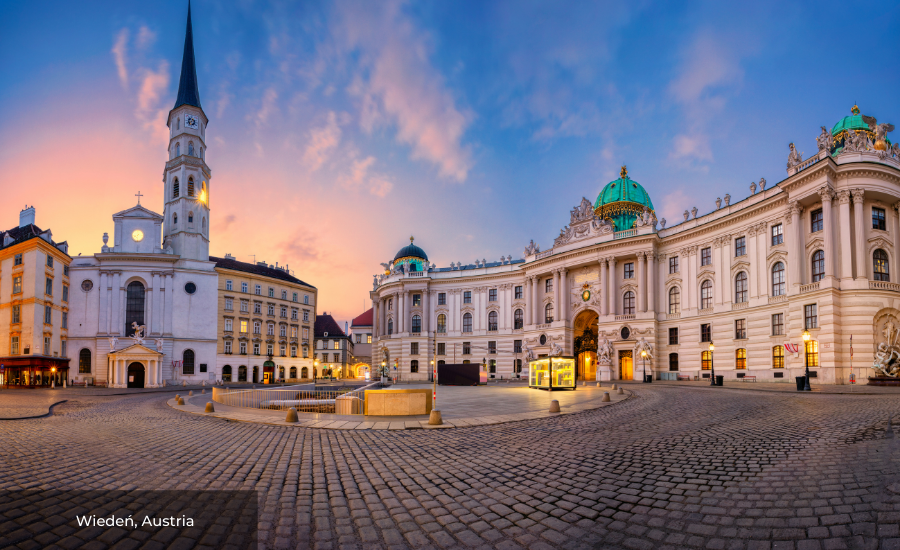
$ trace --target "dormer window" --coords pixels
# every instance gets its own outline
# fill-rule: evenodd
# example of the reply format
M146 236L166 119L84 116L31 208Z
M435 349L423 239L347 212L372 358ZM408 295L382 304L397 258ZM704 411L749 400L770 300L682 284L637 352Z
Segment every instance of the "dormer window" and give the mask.
M178 178L176 177L173 182L173 198L175 198L179 197L180 191L180 186Z

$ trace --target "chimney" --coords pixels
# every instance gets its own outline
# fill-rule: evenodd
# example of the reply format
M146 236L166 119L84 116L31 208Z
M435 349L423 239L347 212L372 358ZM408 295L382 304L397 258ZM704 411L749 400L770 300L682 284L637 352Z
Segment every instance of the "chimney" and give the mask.
M32 205L31 207L27 207L20 212L20 216L19 227L21 228L31 224L35 224L35 209Z
M229 253L226 253L225 258L225 259L229 260L233 260L236 258Z
M349 334L348 327L348 323L349 322L345 321L345 335L347 335Z

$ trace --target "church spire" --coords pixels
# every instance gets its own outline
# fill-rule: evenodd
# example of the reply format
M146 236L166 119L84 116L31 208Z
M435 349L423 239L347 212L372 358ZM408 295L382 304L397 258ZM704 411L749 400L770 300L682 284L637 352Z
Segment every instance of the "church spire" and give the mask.
M193 43L190 5L189 1L185 40L179 87L176 102L173 109L185 104L201 108L197 79L195 63Z

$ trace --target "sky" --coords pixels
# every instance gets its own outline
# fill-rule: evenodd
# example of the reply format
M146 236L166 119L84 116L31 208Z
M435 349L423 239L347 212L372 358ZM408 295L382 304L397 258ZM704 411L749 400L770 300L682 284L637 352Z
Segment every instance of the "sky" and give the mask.
M770 185L783 180L790 141L810 157L821 126L833 127L857 103L864 113L900 126L900 2L692 2L380 1L287 2L194 0L191 8L201 104L209 119L206 159L210 167L211 254L289 265L295 276L319 288L319 308L344 323L368 308L372 278L412 236L438 266L511 255L519 259L531 238L547 250L583 196L592 201L625 163L632 178L647 188L659 216L674 226L685 209L713 210L716 197L730 193L735 202L749 195L749 185L764 176ZM133 206L140 191L143 205L160 213L168 133L164 123L177 93L187 9L186 0L82 2L0 2L0 227L14 227L25 204L37 207L37 224L69 243L71 255L99 253L103 232L113 232L112 214Z

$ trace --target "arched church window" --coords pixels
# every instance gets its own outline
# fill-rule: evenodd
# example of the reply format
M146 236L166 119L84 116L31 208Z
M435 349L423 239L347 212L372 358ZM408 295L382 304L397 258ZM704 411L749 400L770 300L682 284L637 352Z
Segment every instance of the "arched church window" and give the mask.
M180 150L180 142L176 142L175 149L175 155L176 157L181 155Z
M202 160L203 158L203 150L201 146L199 149L199 151L200 155L199 155Z
M180 118L176 117L176 129L180 130Z
M173 224L177 224L178 222L178 220L177 213L173 213Z
M80 350L79 357L79 374L91 374L91 351L85 347L84 349Z
M194 194L194 188L195 190L193 177L191 176L188 181L188 196L193 198Z
M190 141L188 145L188 155L190 156L194 156L194 145L192 141Z
M193 350L188 349L183 352L183 374L188 375L194 375L194 359L195 359Z
M176 176L173 181L173 198L175 198L179 197L180 191L180 184L178 179Z
M188 217L188 223L191 224L193 223L193 213L191 212L189 212Z
M144 325L145 297L145 287L140 281L134 281L129 283L126 290L125 336L134 336L134 330L132 327L132 323L139 325Z

